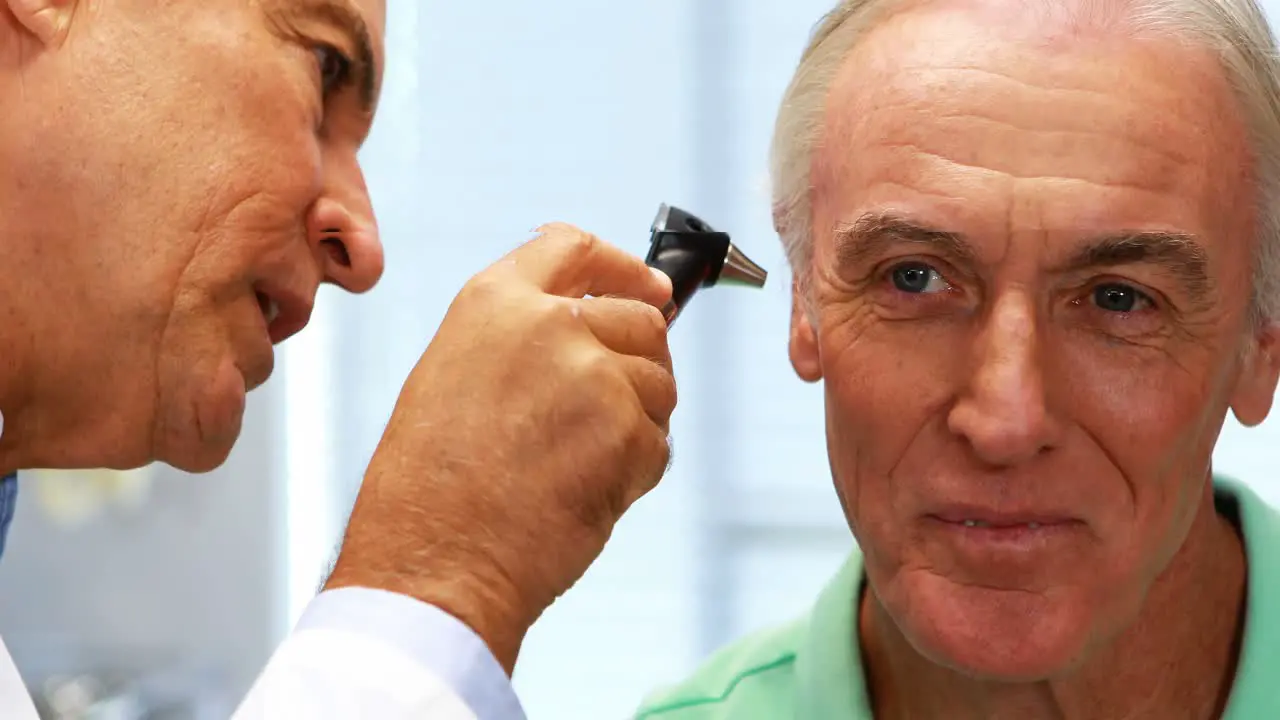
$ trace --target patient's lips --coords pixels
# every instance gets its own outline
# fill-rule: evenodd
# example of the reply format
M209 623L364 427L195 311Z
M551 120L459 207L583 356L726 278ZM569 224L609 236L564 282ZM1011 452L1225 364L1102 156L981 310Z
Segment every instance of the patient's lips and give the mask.
M1049 508L1031 508L1015 510L995 509L989 506L965 504L950 504L933 508L925 515L926 523L959 553L970 555L976 560L997 557L1007 560L1023 556L1030 557L1061 543L1077 540L1086 527L1084 522L1067 511Z
M931 511L930 515L944 522L972 528L1011 529L1026 527L1033 529L1045 526L1058 525L1077 521L1074 517L1065 512L1054 510L1003 511L975 505L956 504L941 507Z

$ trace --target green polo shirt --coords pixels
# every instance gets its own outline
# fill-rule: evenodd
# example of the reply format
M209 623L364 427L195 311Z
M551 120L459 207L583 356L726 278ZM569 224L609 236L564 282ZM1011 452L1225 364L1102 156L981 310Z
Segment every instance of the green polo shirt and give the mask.
M808 615L786 626L756 634L719 651L685 683L650 697L643 705L636 720L872 720L857 641L857 601L863 576L860 553L855 552L818 598ZM1266 504L1246 486L1227 479L1215 478L1218 506L1237 516L1245 541L1248 564L1248 593L1244 636L1239 665L1224 720L1280 720L1280 512Z

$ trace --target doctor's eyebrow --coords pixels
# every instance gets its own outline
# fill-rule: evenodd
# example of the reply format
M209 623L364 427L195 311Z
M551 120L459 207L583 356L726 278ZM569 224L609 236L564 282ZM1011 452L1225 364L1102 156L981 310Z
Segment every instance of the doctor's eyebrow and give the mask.
M296 16L311 18L331 26L346 34L355 52L353 72L359 88L362 110L367 113L372 113L376 106L378 93L378 66L368 25L360 11L347 0L287 0L285 11Z

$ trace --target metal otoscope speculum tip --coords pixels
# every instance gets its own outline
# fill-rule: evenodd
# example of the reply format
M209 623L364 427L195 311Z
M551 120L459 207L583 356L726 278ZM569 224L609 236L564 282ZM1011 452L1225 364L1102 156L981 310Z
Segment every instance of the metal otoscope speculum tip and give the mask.
M768 273L733 245L728 234L716 231L701 219L681 209L662 204L651 228L651 247L645 261L647 265L661 270L671 278L673 286L672 300L663 311L669 327L699 289L720 284L734 284L757 288L764 287Z

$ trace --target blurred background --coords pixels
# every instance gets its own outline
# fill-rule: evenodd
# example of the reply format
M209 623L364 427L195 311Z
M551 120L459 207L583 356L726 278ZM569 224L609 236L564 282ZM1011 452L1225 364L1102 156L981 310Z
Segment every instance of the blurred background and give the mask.
M663 485L625 517L604 555L581 583L540 620L527 641L514 679L531 719L583 720L626 716L654 686L680 679L717 645L803 611L851 547L826 464L820 389L796 380L786 359L789 276L769 218L766 154L777 104L810 30L832 0L649 0L645 2L389 0L388 72L379 118L363 157L386 245L387 271L381 286L360 299L326 291L311 327L284 346L274 379L252 398L241 443L224 469L198 478L160 467L122 477L28 477L0 572L0 631L52 717L103 720L225 718L323 579L361 478L403 381L464 281L552 220L569 220L637 253L646 251L649 225L661 201L685 207L732 234L736 243L772 273L765 292L730 289L704 294L672 332L681 398L674 421L675 461ZM1219 470L1243 479L1280 503L1280 478L1274 471L1280 419L1247 431L1230 422L1215 458Z

